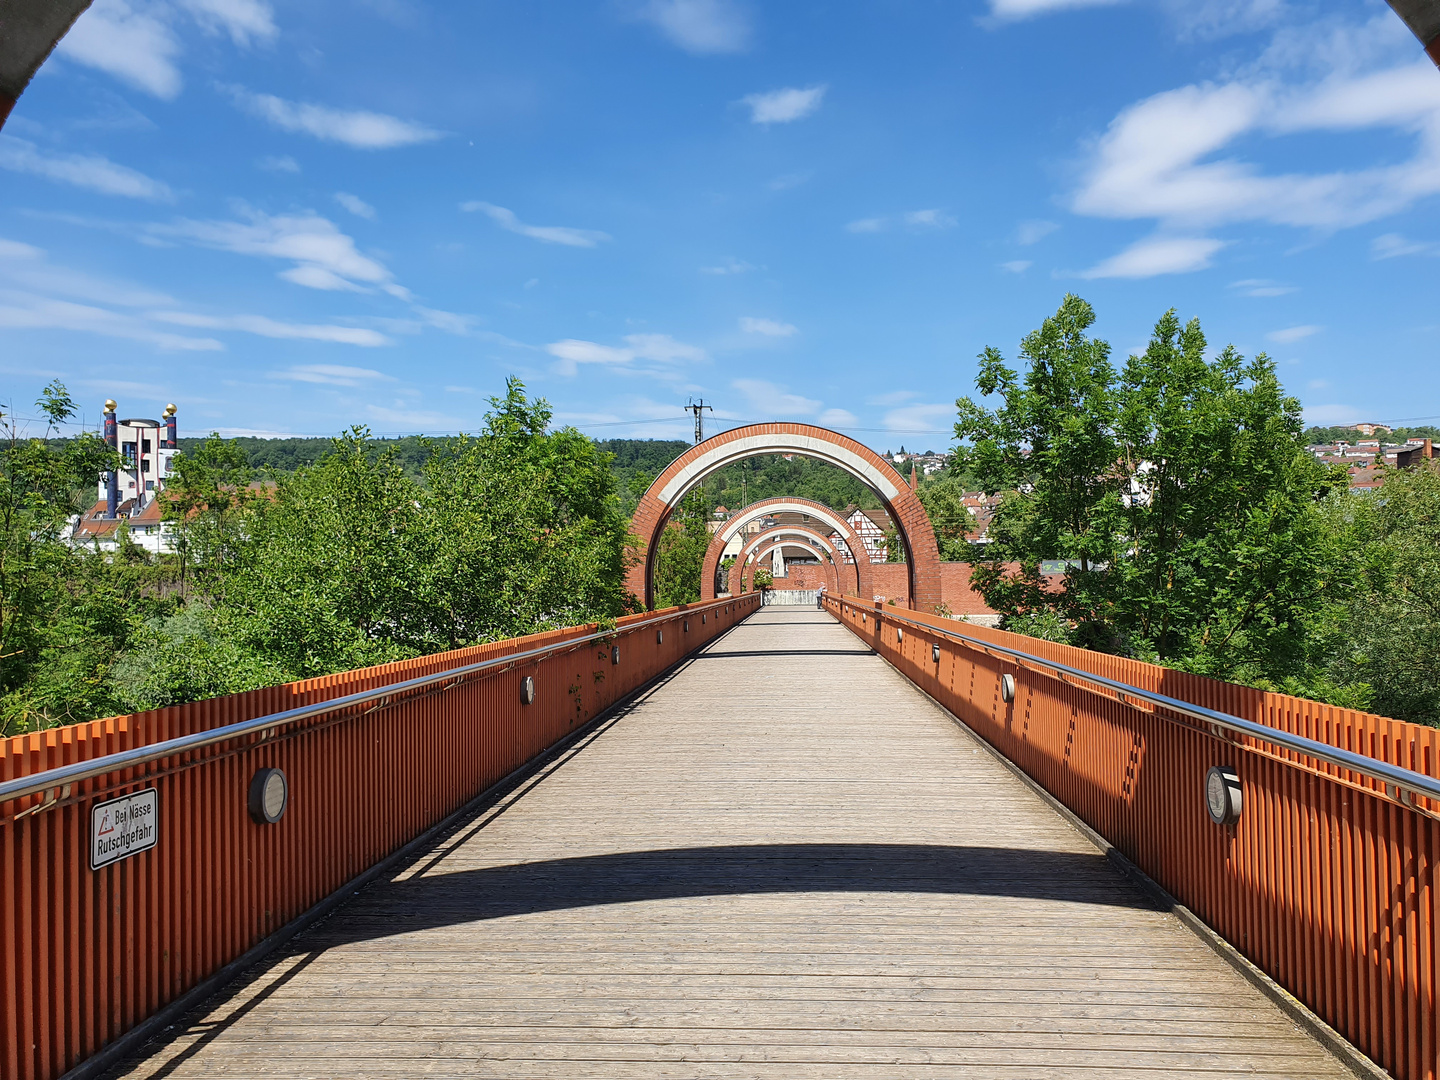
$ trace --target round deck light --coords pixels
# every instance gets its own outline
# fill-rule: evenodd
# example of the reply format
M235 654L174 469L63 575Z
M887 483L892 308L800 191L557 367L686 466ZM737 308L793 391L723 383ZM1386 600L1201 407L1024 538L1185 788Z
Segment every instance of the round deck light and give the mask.
M1212 819L1218 825L1231 825L1239 820L1243 807L1243 792L1238 775L1233 768L1225 766L1212 766L1206 775L1205 790L1207 808Z
M283 817L288 805L288 784L284 772L277 768L262 768L255 773L249 787L248 807L251 817L258 824L275 824Z
M520 686L520 698L522 705L527 705L532 704L535 698L535 686L533 676L526 676L522 678Z
M1016 688L1015 677L1011 674L1003 674L1001 678L1001 693L1002 701L1007 704L1012 703L1015 698Z

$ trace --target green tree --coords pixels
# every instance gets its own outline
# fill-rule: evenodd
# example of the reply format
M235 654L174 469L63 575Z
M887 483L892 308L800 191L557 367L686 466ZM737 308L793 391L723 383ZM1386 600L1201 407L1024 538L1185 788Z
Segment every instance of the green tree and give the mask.
M213 431L208 438L172 458L172 474L160 496L163 518L174 529L174 543L179 559L180 593L184 600L192 570L199 579L194 585L212 600L223 586L226 568L237 558L245 542L248 518L252 517L262 493L254 483L254 471L241 447L234 440L225 440Z
M958 477L947 476L943 479L921 485L916 492L927 512L934 530L941 559L947 561L964 561L970 556L968 536L975 526L975 518L963 501L965 489Z
M0 416L0 725L7 734L103 715L113 704L105 681L116 654L128 637L134 612L154 609L154 570L147 556L122 536L115 558L72 548L65 538L72 521L93 504L95 480L101 470L118 466L118 457L98 437L88 433L63 441L52 437L75 412L74 401L58 380L47 386L36 403L46 420L42 435L26 437L13 416Z
M1375 494L1355 494L1342 490L1329 497L1325 507L1340 548L1350 555L1353 573L1336 577L1330 590L1329 618L1317 636L1319 659L1331 683L1338 686L1363 685L1367 691L1364 706L1389 717L1440 726L1440 579L1440 463L1430 461L1410 470L1387 470L1383 487Z
M708 498L702 488L697 488L686 495L676 508L658 542L655 573L655 603L660 608L699 601L701 593L701 579L705 553L712 539L708 526L710 515Z
M1075 643L1147 658L1221 677L1257 683L1298 676L1306 672L1306 621L1319 607L1322 584L1337 558L1314 506L1336 480L1303 449L1298 403L1283 393L1271 362L1262 355L1248 362L1230 347L1210 361L1198 320L1182 326L1172 311L1160 318L1145 354L1131 357L1120 377L1108 362L1108 345L1085 336L1094 314L1084 302L1068 296L1058 314L1024 343L1030 367L1023 381L987 349L978 383L983 393L1000 393L1004 404L993 413L963 399L956 434L972 443L961 452L988 492L1006 491L972 581L990 603L1018 628L1029 620L1053 633L1053 621L1032 619L1050 610L1070 624ZM1063 588L1048 587L1038 568L1041 559L1065 560Z
M1048 590L1038 564L1047 559L1074 560L1076 585L1113 552L1118 508L1115 379L1108 343L1086 334L1096 319L1092 307L1078 296L1066 295L1056 313L1022 341L1020 355L1028 364L1023 378L993 346L982 351L976 385L984 396L1000 395L1001 405L992 412L968 397L958 400L956 467L972 476L985 494L1005 493L989 529L992 543L976 553L972 583L994 609L1010 615L1059 607L1072 618L1088 618L1079 589L1068 589L1060 598ZM1019 563L1019 570L1007 569L1006 562Z

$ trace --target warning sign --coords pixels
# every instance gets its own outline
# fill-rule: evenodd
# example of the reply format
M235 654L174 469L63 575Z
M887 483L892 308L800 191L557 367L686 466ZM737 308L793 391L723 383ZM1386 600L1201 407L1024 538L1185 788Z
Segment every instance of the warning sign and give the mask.
M97 804L92 808L90 865L93 870L154 847L158 838L158 791L153 788Z

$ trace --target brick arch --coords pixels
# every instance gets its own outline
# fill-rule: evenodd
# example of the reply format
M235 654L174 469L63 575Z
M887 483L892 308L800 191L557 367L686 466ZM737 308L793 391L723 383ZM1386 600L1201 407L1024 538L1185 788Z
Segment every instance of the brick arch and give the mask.
M643 496L630 524L638 540L634 563L627 575L627 588L649 608L654 608L654 571L660 537L676 505L691 490L719 468L756 456L780 453L796 454L833 464L860 480L875 493L896 526L905 551L911 608L932 613L941 602L940 559L932 525L917 495L891 465L870 449L840 433L812 425L793 423L767 423L734 428L690 448L662 472Z
M868 600L874 596L871 564L864 543L842 515L821 503L810 500L790 497L779 497L755 502L734 514L716 534L707 550L702 570L701 601L714 599L716 594L715 583L724 549L737 532L755 518L772 513L797 513L808 514L831 527L843 537L847 548L854 557L856 596ZM843 563L837 563L837 595L847 591L839 583Z
M795 540L780 538L771 541L756 552L754 562L744 569L753 571L753 568L758 567L763 559L772 553L774 549L796 544ZM822 565L825 569L826 587L832 595L836 594L839 588L837 574L833 563L822 561ZM747 575L743 575L743 584L748 588L752 579Z
M832 558L831 562L822 562L826 567L827 587L839 591L838 569L833 561L838 555L835 545L825 536L818 531L803 525L786 525L782 524L760 532L747 541L738 554L732 573L738 573L742 589L748 585L751 560L758 566L759 560L776 548L786 546L805 546L796 537L808 537L818 542Z

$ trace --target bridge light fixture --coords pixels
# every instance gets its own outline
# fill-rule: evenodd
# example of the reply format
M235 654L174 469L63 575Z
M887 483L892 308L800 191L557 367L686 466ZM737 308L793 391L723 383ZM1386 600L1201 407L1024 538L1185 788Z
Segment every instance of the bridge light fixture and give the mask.
M288 805L288 784L284 772L277 768L261 768L255 773L249 786L248 797L249 814L258 825L275 824L283 817Z
M532 704L535 698L535 686L533 677L528 675L522 678L520 685L520 700L523 706Z
M664 638L663 634L663 630L657 630L656 637L657 644L663 644Z
M690 628L689 620L684 620L682 624L683 632L688 633Z
M616 646L612 646L611 653L611 659L612 665L618 665L620 661L620 650L617 644Z
M1243 807L1243 792L1238 775L1233 768L1226 766L1213 766L1208 771L1205 784L1205 793L1207 808L1212 820L1218 825L1226 826L1235 824L1240 818Z
M897 626L896 631L896 638L897 644L903 640L903 628Z
M1002 701L1007 704L1013 703L1015 698L1016 688L1015 677L1011 674L1003 674L1001 677L1001 693Z
M936 643L932 643L932 662L939 663L940 659L940 646L938 642Z

